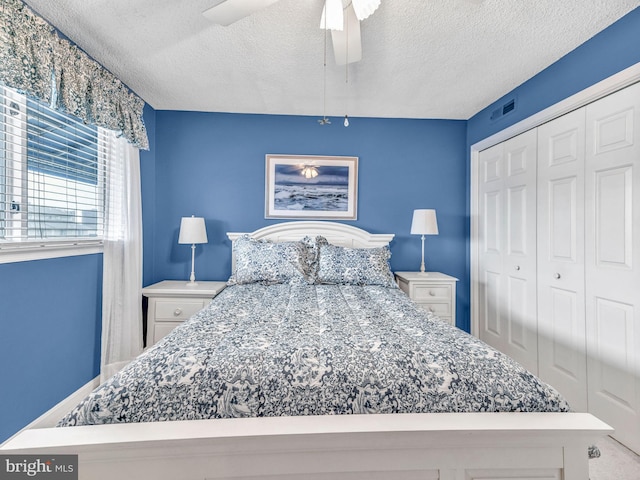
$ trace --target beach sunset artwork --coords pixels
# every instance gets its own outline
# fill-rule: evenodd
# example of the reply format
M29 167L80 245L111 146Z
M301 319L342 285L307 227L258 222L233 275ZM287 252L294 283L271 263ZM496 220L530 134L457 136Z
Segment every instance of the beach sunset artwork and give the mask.
M307 168L314 168L318 175L308 179L300 172L305 166L275 165L275 184L274 201L276 210L344 211L348 211L348 192L349 168L345 166L328 166L306 167Z
M357 167L357 157L301 157L267 156L266 213L267 218L355 218Z

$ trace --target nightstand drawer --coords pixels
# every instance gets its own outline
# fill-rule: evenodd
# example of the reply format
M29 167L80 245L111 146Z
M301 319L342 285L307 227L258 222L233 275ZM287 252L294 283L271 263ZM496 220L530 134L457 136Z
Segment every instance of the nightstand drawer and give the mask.
M425 303L417 302L421 307L430 312L436 315L441 316L451 316L452 312L451 311L451 302L445 303Z
M177 299L175 300L161 300L159 299L156 301L155 316L156 321L184 321L202 309L202 308L210 302L198 299L190 300Z
M451 285L413 285L414 289L412 298L417 302L428 301L438 298L451 299Z
M157 342L173 330L173 329L182 324L182 322L170 322L166 322L156 323L154 328L153 335L153 343Z
M403 291L420 307L427 311L432 313L445 322L455 326L456 324L456 278L439 272L395 272L396 279L399 287Z

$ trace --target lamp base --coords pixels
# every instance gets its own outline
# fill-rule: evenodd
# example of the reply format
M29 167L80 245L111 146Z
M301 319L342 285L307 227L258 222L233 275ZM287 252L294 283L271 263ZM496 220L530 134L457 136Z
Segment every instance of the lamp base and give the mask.
M191 261L191 268L190 281L185 285L188 287L195 287L199 284L194 280L196 279L195 274L194 261L195 263L195 248L196 248L195 244L192 244L191 248L192 252Z

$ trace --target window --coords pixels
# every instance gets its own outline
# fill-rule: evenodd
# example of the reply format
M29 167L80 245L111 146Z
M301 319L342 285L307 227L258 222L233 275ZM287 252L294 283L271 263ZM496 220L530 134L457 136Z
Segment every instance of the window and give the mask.
M41 103L27 98L6 87L0 87L0 255L9 251L48 248L76 247L86 245L100 245L103 233L105 169L106 165L105 130L86 125L75 118L56 111Z

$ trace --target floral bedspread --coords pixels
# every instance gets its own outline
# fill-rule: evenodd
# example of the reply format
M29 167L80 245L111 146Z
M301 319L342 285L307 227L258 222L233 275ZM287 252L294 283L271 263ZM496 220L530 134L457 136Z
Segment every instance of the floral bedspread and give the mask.
M191 318L97 389L59 422L59 426L237 417L416 412L440 412L569 411L569 406L557 392L512 360L473 337L443 322L419 308L401 290L377 286L251 284L228 287L206 308Z

